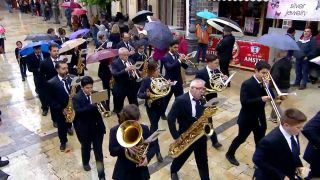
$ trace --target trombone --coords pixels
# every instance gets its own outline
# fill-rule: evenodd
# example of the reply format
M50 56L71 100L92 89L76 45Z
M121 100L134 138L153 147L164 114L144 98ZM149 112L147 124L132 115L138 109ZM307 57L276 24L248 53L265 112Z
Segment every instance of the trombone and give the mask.
M110 117L112 113L111 112L111 111L106 110L106 109L101 102L100 103L96 103L97 108L100 113L102 116L103 117Z

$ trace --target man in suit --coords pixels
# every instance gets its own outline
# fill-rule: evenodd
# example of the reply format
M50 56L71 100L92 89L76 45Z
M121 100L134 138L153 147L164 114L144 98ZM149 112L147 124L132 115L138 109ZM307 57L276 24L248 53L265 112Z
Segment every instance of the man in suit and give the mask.
M130 56L130 57L135 63L139 61L142 62L146 60L148 58L146 54L144 53L145 49L144 45L138 42L136 45L136 50L134 54Z
M310 180L312 178L320 178L320 110L304 127L302 132L305 137L309 140L309 142L307 146L303 157L310 165L311 172L310 172L309 176Z
M119 49L119 58L116 59L112 62L111 67L111 72L114 78L115 82L112 92L113 93L114 107L114 112L118 114L122 110L124 103L125 98L127 97L129 102L129 104L134 104L138 105L136 89L136 81L137 77L135 73L133 73L137 70L135 69L134 62L127 57L129 57L129 53L128 49L122 47L122 48Z
M55 62L55 68L58 73L58 74L48 81L47 88L48 86L48 95L51 112L53 120L57 123L58 130L58 134L60 141L60 150L63 151L66 149L66 144L68 140L67 137L68 126L66 122L65 116L68 112L66 108L68 103L70 90L71 90L71 82L72 80L67 76L68 72L68 66L65 62L61 61L57 62Z
M199 79L203 79L201 80L205 81L205 87L209 89L212 89L210 85L210 78L216 73L220 73L220 71L218 68L219 64L219 60L216 55L208 55L206 57L206 61L207 65L206 67L202 69L197 72L195 78ZM218 149L222 147L222 146L218 141L216 132L214 132L211 137L212 145L214 148ZM217 97L217 93L209 93L205 95L206 101L208 101L212 99ZM211 120L212 122L212 119Z
M170 48L168 53L166 54L162 60L163 61L166 73L165 74L165 78L175 83L172 87L170 93L166 96L165 105L165 109L166 109L173 94L174 94L175 98L176 98L184 93L183 90L183 82L181 72L181 67L187 70L188 66L185 62L186 60L186 56L182 54L179 58L178 49L179 41L175 40L173 40L170 44ZM167 119L164 117L162 117L162 119Z
M253 156L253 161L257 167L254 174L256 180L268 180L272 179L277 180L277 179L282 180L291 180L296 179L296 171L302 171L302 163L299 157L300 151L300 147L299 140L298 136L302 128L304 123L307 119L304 113L295 108L291 108L286 110L281 120L281 124L274 129L257 144L256 149Z
M134 153L136 146L127 149L121 146L117 140L117 131L120 125L116 125L110 129L109 142L109 149L110 155L117 158L114 168L113 172L112 179L119 180L146 180L150 179L150 176L147 165L155 154L154 143L150 143L146 154L142 162L138 164L134 163L135 162L129 160L125 155L125 151L127 150L131 153ZM140 117L140 112L137 106L133 104L128 104L130 105L125 106L122 111L119 118L119 124L120 124L128 120L134 120L139 121ZM148 126L144 125L145 124L140 124L142 129L142 135L144 139L147 139L151 134L149 130Z
M235 38L232 34L231 32L231 28L230 28L226 26L223 30L223 37L216 47L217 54L220 62L220 69L223 74L229 76L229 66L230 62L232 59L232 55L233 49L235 42ZM227 85L230 86L230 83Z
M105 132L105 126L102 118L96 106L91 103L91 97L93 85L93 80L90 76L86 76L81 79L81 85L82 89L73 97L73 104L76 115L74 121L74 125L76 132L78 138L81 144L81 149L82 161L83 167L86 172L91 170L90 164L89 166L91 147L91 143L93 146L93 150L95 155L96 161L97 166L98 176L100 180L105 179L104 167L103 162L103 154L102 147L103 139Z
M235 153L239 146L245 141L252 131L253 132L256 145L265 135L266 129L267 129L265 113L265 103L272 99L267 95L265 90L263 86L263 78L269 74L270 66L267 62L263 61L257 61L255 68L255 72L253 76L249 79L243 82L241 86L240 97L240 101L242 106L239 114L237 124L238 122L239 129L237 137L233 140L230 146L226 155L227 160L232 164L237 166L240 164L235 157Z
M134 46L133 45L130 41L130 34L129 34L125 32L126 33L123 33L122 37L122 41L119 42L116 47L118 48L116 49L124 48L122 47L129 49L127 50L131 53L129 54L134 54L135 52Z
M176 98L168 115L168 123L169 129L173 139L177 140L186 130L190 128L195 121L200 118L204 110L204 106L205 102L201 101L201 98L205 91L205 82L200 79L194 79L191 83L189 92L182 95ZM179 156L173 160L171 167L171 180L179 180L177 173L181 168L193 151L195 156L195 157L201 180L209 180L208 160L207 155L207 138L204 136L198 140L191 145L188 149ZM177 131L176 125L177 120L180 128Z
M58 31L59 36L59 40L54 41L61 46L62 44L69 40L69 39L70 38L66 37L66 33L65 29L61 28L59 28Z

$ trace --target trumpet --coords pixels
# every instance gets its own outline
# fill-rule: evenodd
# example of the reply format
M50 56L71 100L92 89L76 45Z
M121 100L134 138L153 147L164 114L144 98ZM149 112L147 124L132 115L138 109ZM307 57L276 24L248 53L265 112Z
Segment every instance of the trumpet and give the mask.
M279 110L276 105L275 100L273 98L269 88L268 84L271 80L271 82L275 88L276 89L278 88L273 79L271 75L270 74L269 72L266 76L262 77L263 85L265 90L267 94L267 96L269 96L271 100L270 102L275 113L277 117L277 120L280 121L281 117L280 111Z
M197 68L197 65L189 59L190 55L189 53L188 55L187 55L182 59L186 62L185 63L190 65L194 67L195 68ZM179 57L180 60L183 55L184 57L184 54L178 53Z
M135 77L136 77L136 82L141 82L143 78L141 78L137 72L136 68L135 70L131 70L131 74ZM132 64L128 59L127 63L128 62L131 67L132 65Z

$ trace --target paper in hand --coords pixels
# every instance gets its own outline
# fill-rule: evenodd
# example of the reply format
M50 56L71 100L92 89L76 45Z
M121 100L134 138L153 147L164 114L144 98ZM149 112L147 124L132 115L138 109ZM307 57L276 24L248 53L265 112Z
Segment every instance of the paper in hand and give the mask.
M71 61L71 59L72 55L60 55L59 57L59 61L63 61L67 63L70 63Z
M151 135L143 142L148 143L150 143L154 141L158 138L161 133L165 131L165 129L159 129L156 131Z
M111 48L113 43L113 41L112 43L111 41L107 43L106 48Z
M225 87L226 86L228 85L228 84L236 73L235 71L234 73L229 76L227 80L223 83Z
M103 101L104 101L108 100L108 92L105 90L97 92L96 92L91 95L91 100L92 104L101 103Z
M197 52L198 51L194 51L192 52L188 54L187 53L187 57L194 58L196 56Z

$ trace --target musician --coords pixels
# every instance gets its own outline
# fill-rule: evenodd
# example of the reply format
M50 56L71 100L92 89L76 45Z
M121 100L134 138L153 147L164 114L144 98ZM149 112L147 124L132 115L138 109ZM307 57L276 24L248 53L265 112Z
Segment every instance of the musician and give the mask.
M256 180L264 180L277 179L294 180L297 168L301 171L302 163L299 157L300 151L300 145L298 136L303 126L304 122L306 122L306 116L302 112L295 108L291 108L286 110L281 120L281 124L270 132L270 133L263 138L261 140L257 145L253 157L253 161L257 167L254 174Z
M309 179L314 178L320 178L320 110L304 127L302 132L304 136L308 139L309 142L307 146L303 157L310 165L311 172L310 172L308 177Z
M205 82L200 79L194 79L191 83L189 92L182 95L176 98L168 115L168 123L170 132L172 136L175 140L179 139L182 133L184 133L187 129L191 127L194 122L201 116L204 110L204 102L200 100L205 91ZM192 152L194 152L195 157L201 180L206 180L210 179L209 176L208 164L207 151L207 137L203 136L189 147L188 149L179 156L173 160L171 167L171 180L179 180L177 173L189 157ZM177 120L180 128L177 131L176 125Z
M108 100L105 101L105 108L108 110L110 110L110 96L111 94L110 81L112 77L111 71L110 68L110 63L111 59L106 59L99 62L98 73L98 77L101 79L103 88L105 90L107 90L108 96Z
M102 147L104 134L106 133L104 123L102 118L96 106L91 103L91 97L93 85L93 80L90 76L86 76L81 79L81 86L82 90L79 91L73 98L73 105L76 116L75 115L74 124L75 129L79 142L80 140L81 146L82 163L85 171L90 171L91 169L89 163L90 159L91 145L93 145L93 150L95 155L98 174L99 179L105 179L104 167L103 158L103 152Z
M240 97L240 101L242 106L239 114L237 123L239 127L239 131L237 136L232 142L226 154L227 160L232 164L237 166L240 164L235 157L235 153L238 148L247 138L252 131L254 135L254 139L256 144L265 136L266 129L267 129L265 113L265 103L270 101L271 97L267 96L267 94L263 86L263 77L265 77L269 74L270 66L267 62L263 61L257 61L255 68L255 72L253 76L249 79L243 82L241 86Z
M135 62L135 63L139 61L141 62L145 61L148 57L147 56L144 52L145 50L145 46L139 42L136 45L136 50L134 54L129 57Z
M84 71L81 72L83 73L78 74L77 67L79 64L79 60L81 60L83 64L84 62L85 64L85 59L81 56L83 56L82 53L80 58L79 58L81 50L82 50L80 46L77 46L79 47L75 47L72 51L71 49L72 54L71 55L71 59L70 63L68 63L69 70L70 70L69 72L70 74L78 76L78 75L82 76L84 75Z
M134 104L138 105L136 89L136 81L137 77L135 73L136 69L135 68L134 63L131 59L127 58L129 57L129 53L128 49L124 48L121 48L118 50L119 58L115 59L111 64L111 72L114 78L115 82L112 93L113 93L114 107L114 112L118 114L122 110L124 103L125 98L127 97L129 102L129 104Z
M123 48L121 47L127 48L130 53L130 54L134 54L135 53L134 50L133 45L130 41L130 36L129 34L125 32L126 33L123 33L122 37L122 41L119 42L116 47L117 47L117 49Z
M58 74L48 81L48 95L49 101L52 117L55 122L57 122L58 131L58 135L60 140L60 150L63 152L66 148L66 144L68 140L67 137L68 126L66 122L65 115L67 114L67 110L66 108L68 103L70 90L71 90L71 82L72 80L67 76L68 72L68 66L65 62L61 61L57 62L53 62L55 63L55 68Z
M112 177L112 179L117 180L146 180L150 179L150 177L147 165L155 154L154 143L150 143L146 156L144 161L139 164L136 164L128 159L125 155L125 148L120 145L117 140L116 136L119 125L116 125L110 129L109 142L109 149L110 155L117 158ZM134 120L139 121L140 117L140 112L137 106L133 104L128 104L130 105L125 106L122 111L119 117L119 124L127 120ZM140 124L142 128L143 134L143 139L147 139L151 134L148 127L146 125ZM129 153L134 153L136 147L128 148Z
M197 72L195 78L201 79L205 81L206 82L205 87L209 89L211 89L210 82L210 78L216 73L221 73L219 69L218 68L219 64L219 60L216 55L206 55L206 60L207 66ZM211 137L212 144L214 148L218 149L222 147L222 146L218 141L216 132L214 131ZM206 101L208 101L212 99L217 97L217 93L210 93L205 95Z
M99 36L98 34L98 43L96 45L96 50L98 51L103 49L107 49L107 38L104 34L100 34Z
M138 93L138 97L141 99L146 99L145 104L147 114L150 121L151 126L150 127L150 132L151 134L157 130L158 130L158 123L162 114L164 113L164 97L163 97L152 102L151 106L149 108L147 100L150 98L151 89L150 85L151 85L152 78L158 78L160 74L160 69L157 63L151 60L148 64L148 73L147 77L144 78L141 84L141 86ZM155 147L156 155L158 162L162 162L163 161L162 154L161 156L158 140L156 140Z
M175 98L176 98L184 93L183 90L183 82L181 74L181 67L187 70L188 66L185 62L186 60L186 56L182 54L179 58L178 49L179 41L175 40L173 40L170 44L170 48L168 53L166 54L162 60L163 61L166 72L165 74L165 78L176 84L172 86L171 91L166 98L165 104L165 108L167 108L169 102L173 94L174 94Z
M54 41L59 45L61 46L62 44L69 40L69 39L70 38L66 37L66 33L65 29L61 28L59 28L58 31L59 36L59 40Z

